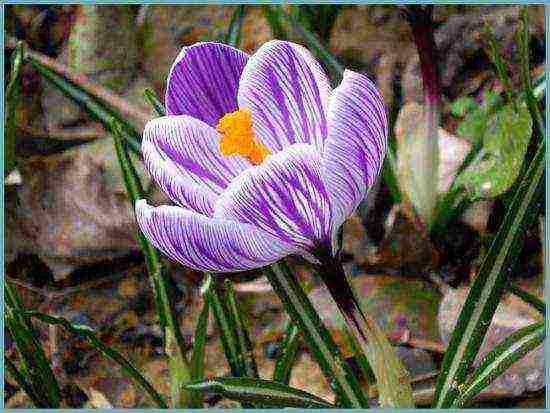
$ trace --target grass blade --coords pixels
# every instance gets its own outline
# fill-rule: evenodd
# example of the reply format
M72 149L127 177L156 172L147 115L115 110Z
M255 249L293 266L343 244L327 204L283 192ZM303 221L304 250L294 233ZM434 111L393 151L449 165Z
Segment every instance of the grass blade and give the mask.
M260 404L264 406L282 408L286 407L307 408L330 408L334 406L312 394L288 386L280 383L254 378L235 378L219 378L198 383L190 384L186 386L188 390L210 393L215 393L227 398L245 403Z
M165 335L165 349L169 359L171 375L172 401L173 407L181 407L188 402L186 392L182 391L182 384L190 379L190 372L185 353L185 343L171 298L169 287L157 250L153 247L142 233L138 230L137 234L138 242L145 258L149 276L152 282L157 314ZM132 205L144 196L143 187L127 150L125 150L122 130L117 120L111 119L109 123L112 131L115 148L120 165L126 190Z
M41 344L37 339L37 334L29 318L21 315L20 312L24 310L20 298L10 283L6 283L5 288L6 316L5 318L6 326L21 356L21 368L24 376L28 378L35 394L37 394L49 408L54 408L59 407L61 399L61 393L59 384L54 374L49 360Z
M546 312L546 306L545 302L540 299L536 296L520 288L515 285L510 285L508 288L509 291L521 299L528 304L534 307L541 315L545 316Z
M106 345L100 340L97 337L93 330L87 326L83 325L77 325L73 324L68 320L62 317L51 316L37 311L25 311L20 313L22 316L33 317L47 324L59 326L71 333L85 337L89 344L118 365L127 376L135 381L152 399L160 408L167 408L167 406L162 398L148 381L127 359L114 349Z
M271 29L273 37L280 40L288 39L288 34L286 29L280 20L279 17L277 8L281 7L279 6L262 5L262 9L264 18L266 19Z
M226 301L228 305L229 314L235 327L235 331L237 340L238 351L240 356L245 377L259 378L256 361L253 352L253 346L251 341L240 309L237 303L236 296L230 280L226 279L224 282L226 293Z
M522 7L520 14L520 24L517 33L517 41L519 46L520 64L520 70L524 95L530 114L534 121L535 127L537 131L539 139L543 139L546 137L544 120L538 106L537 100L535 96L531 82L531 78L529 64L529 40L528 11L526 7Z
M210 309L209 301L204 300L204 304L198 319L193 340L194 340L192 352L191 367L190 365L191 373L191 381L194 382L200 381L204 379L205 346L207 335L207 327ZM196 392L191 392L191 408L198 408L202 407L202 398L200 393ZM203 284L203 291L209 287Z
M322 44L315 35L301 25L294 16L286 13L281 6L277 5L275 6L266 6L270 8L270 19L274 21L277 27L282 27L285 23L293 29L304 41L310 50L325 64L331 75L331 76L335 83L339 83L343 75L344 68L338 61Z
M152 90L148 88L147 87L144 91L144 95L149 104L151 105L156 112L158 116L166 116L166 110L163 104Z
M240 45L242 34L242 26L244 18L246 14L246 5L239 5L232 15L228 29L223 42L234 47L238 47Z
M288 323L288 324L283 342L281 346L281 353L277 359L273 375L273 379L274 381L288 385L290 381L292 369L296 361L298 354L301 340L299 328L293 323Z
M506 286L506 282L520 249L520 238L534 217L539 208L544 186L545 150L544 144L541 143L526 173L518 186L503 223L494 239L474 281L460 314L443 361L442 372L438 378L434 403L434 407L441 408L450 407L458 395L458 386L464 383L468 371L476 357L490 323Z
M23 374L19 371L14 363L7 357L4 359L6 368L8 373L18 384L22 389L29 397L33 403L37 408L46 408L50 406L46 405L35 392L33 388L28 382Z
M505 92L509 103L512 103L515 107L517 113L517 103L513 97L513 90L507 70L499 50L498 42L489 24L486 24L485 27L486 34L488 38L491 53L491 57L495 66L496 70Z
M4 166L4 178L15 168L16 162L15 146L16 136L16 110L19 94L21 75L21 69L23 61L23 43L19 42L14 51L11 60L11 64L10 81L6 89L6 110L5 115Z
M209 303L215 320L220 333L221 344L231 371L231 374L236 377L243 377L245 374L243 366L240 360L238 348L238 339L236 333L236 327L231 317L225 301L221 293L220 282L210 274L206 275L205 283L210 285L204 296Z
M368 402L362 390L356 377L339 350L304 291L284 261L279 262L265 269L264 273L269 280L274 290L281 300L286 311L292 320L300 329L312 355L333 387L343 407L368 408Z
M466 385L465 389L461 391L460 395L455 401L452 406L454 408L464 408L466 404L515 363L525 356L529 352L539 346L544 342L546 332L544 323L537 323L522 328L509 336L500 343L489 353L482 360L479 367L476 369Z
M195 331L193 353L191 363L191 381L202 380L204 379L204 367L205 353L206 329L209 311L209 306L206 302L199 317L199 322ZM193 392L190 399L190 408L202 408L202 398L200 394Z

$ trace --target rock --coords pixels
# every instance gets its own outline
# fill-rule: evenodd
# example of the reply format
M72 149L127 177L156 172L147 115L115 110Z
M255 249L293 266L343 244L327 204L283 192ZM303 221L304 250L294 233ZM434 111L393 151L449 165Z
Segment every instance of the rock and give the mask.
M410 277L387 275L389 274L369 275L362 274L353 279L354 286L363 309L373 317L385 333L394 337L401 337L408 334L411 339L433 341L439 341L439 333L436 319L440 297L439 292L428 282ZM327 290L323 286L315 289L309 294L311 301L326 324L340 344L346 347L344 336L344 322Z
M142 61L145 77L153 84L158 95L164 96L166 78L175 59L183 46L192 44L201 41L219 39L225 32L230 20L233 7L213 5L209 6L189 5L184 6L180 5L149 5L143 12L143 36Z
M505 61L511 61L514 67L518 67L519 61L515 37L520 7L519 5L503 6L492 7L485 6L472 8L456 13L446 13L447 7L435 7L434 12L438 25L435 31L435 39L440 58L441 76L441 84L444 94L453 98L464 95L465 91L469 92L477 90L489 78L495 78L490 57L489 46L485 32L485 24L489 24L493 30L503 52ZM405 101L422 101L422 84L418 56L414 53L403 72L403 93ZM544 43L544 30L540 24L540 16L530 19L530 27L531 35L540 42ZM529 14L533 17L540 13L535 6L529 6ZM513 83L519 80L519 71L513 71ZM545 53L541 51L536 59L543 59ZM475 65L471 64L475 59Z
M401 99L405 102L422 102L422 85L418 57L409 27L399 7L380 5L344 6L336 21L330 37L330 51L335 54L346 67L374 76L388 106L399 105ZM518 56L515 44L515 35L519 6L481 6L473 8L463 8L448 5L434 7L435 39L439 52L443 93L452 99L479 88L490 78L494 78L484 28L486 21L494 28L497 39L501 42L506 57L517 63ZM539 6L529 6L530 26L531 35L535 41L536 56L535 63L541 63L544 59L544 25L542 19L543 13ZM520 71L515 71L513 76L517 80ZM394 91L400 89L400 93L395 96Z
M189 46L197 42L206 41L221 41L225 35L232 15L236 8L235 6L205 5L151 5L142 11L143 25L143 60L144 75L154 86L159 96L164 96L166 78L175 59L183 46ZM242 44L238 47L249 53L253 53L261 44L272 39L271 29L264 17L260 6L247 5L242 28Z
M95 81L119 94L127 90L136 72L137 66L138 46L134 21L135 15L132 7L127 5L121 6L80 5L77 10L74 23L68 40L64 46L58 59L60 63L67 65L73 73L81 73L87 75L90 79ZM83 115L82 109L67 98L55 87L44 80L44 90L42 101L49 131L53 133L60 128L76 123ZM47 110L54 107L56 110Z
M344 223L343 228L342 251L346 254L351 255L353 264L364 265L368 263L369 259L368 248L369 248L368 241L367 232L362 220L358 214L354 213Z
M521 328L543 319L538 312L515 296L510 295L500 302L474 365L477 365L483 356L493 349L495 345L515 331ZM530 352L523 358L513 365L489 386L487 390L500 390L511 396L516 397L526 392L531 392L539 390L544 387L545 370L544 365L544 350L542 346ZM447 345L469 290L466 286L455 289L449 289L441 301L438 317L441 337L442 341ZM538 289L540 294L543 289Z
M352 6L344 6L336 19L331 35L329 48L342 62L347 68L366 72L377 79L377 85L380 89L387 105L391 107L395 99L393 92L395 77L399 75L399 67L405 64L415 52L409 29L397 7L377 5L354 5Z
M58 155L31 158L19 167L24 183L8 195L6 202L7 239L13 254L37 254L49 264L57 279L67 276L74 267L123 256L138 250L135 219L126 195L112 140L107 138L66 151ZM145 188L150 182L141 162L134 158ZM166 199L155 192L156 202Z
M273 35L271 27L265 18L262 10L262 6L254 5L248 5L246 8L246 13L242 27L242 39L241 44L239 47L244 51L251 54L255 52L262 44L273 39Z
M432 354L425 350L417 348L411 348L403 346L396 346L396 353L400 360L402 361L403 365L409 373L411 377L416 377L425 375L437 371L437 368Z
M373 264L383 265L391 268L401 274L412 273L422 273L428 269L435 268L439 260L439 255L432 244L427 234L412 220L411 215L404 207L394 206L388 215L386 223L387 230L384 238L379 248L379 252Z
M108 400L103 393L92 388L87 390L89 400L86 403L84 407L90 409L112 409L113 407L111 403Z

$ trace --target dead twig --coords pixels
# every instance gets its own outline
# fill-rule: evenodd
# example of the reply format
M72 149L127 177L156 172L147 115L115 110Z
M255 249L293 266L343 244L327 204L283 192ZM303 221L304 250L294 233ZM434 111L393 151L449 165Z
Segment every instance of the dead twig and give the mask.
M138 107L130 104L123 98L97 83L91 80L84 74L72 72L68 67L38 52L32 50L25 44L25 54L57 73L65 77L79 86L86 89L91 93L119 112L123 118L125 118L132 122L138 130L142 130L147 122L151 119L151 115ZM17 41L14 37L6 35L5 40L5 47L9 49L15 49Z

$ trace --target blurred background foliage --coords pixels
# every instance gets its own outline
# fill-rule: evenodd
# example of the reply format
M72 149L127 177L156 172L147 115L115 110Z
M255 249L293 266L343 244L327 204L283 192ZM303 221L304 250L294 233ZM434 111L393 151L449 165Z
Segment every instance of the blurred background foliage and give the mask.
M6 158L5 240L6 274L20 294L25 307L63 317L76 324L92 327L104 341L127 355L163 394L168 394L168 369L146 272L135 236L135 223L113 147L111 131L46 80L33 64L22 65L19 74L11 71L16 39L23 40L43 61L69 73L85 75L77 80L108 101L138 132L156 113L144 96L145 88L163 97L166 76L181 47L200 41L226 41L251 53L271 38L284 38L306 45L322 62L336 86L344 67L370 75L380 89L390 113L391 149L382 178L344 228L343 249L346 264L364 304L397 347L398 353L412 374L417 404L428 405L433 401L434 378L441 366L443 353L471 283L511 201L511 194L542 137L533 132L537 127L521 100L521 52L517 37L520 9L516 6L437 6L432 15L440 82L438 142L439 171L429 192L439 209L422 215L422 199L408 192L407 176L415 169L413 151L423 104L422 79L417 49L402 8L395 6L172 6L14 5L6 7L5 71L7 83L16 78L20 86L11 117L15 130L10 158ZM50 357L66 407L153 407L151 400L93 350L82 336L36 325L36 333ZM235 292L247 318L260 377L268 377L281 350L285 319L280 303L264 281L251 276L235 277ZM479 406L544 407L544 358L540 347L503 374L476 399ZM185 344L190 348L203 300L197 291L201 275L168 262L169 276ZM534 224L524 229L525 241L512 277L513 283L542 298L543 290L543 217L539 214ZM480 353L484 354L509 333L540 319L540 314L514 295L504 297ZM529 72L540 105L544 102L545 27L543 6L529 6ZM304 346L295 345L297 357L290 384L330 401L330 388ZM347 346L341 320L334 316L327 292L310 277L308 267L296 262L300 278L310 283L312 301L340 344ZM206 376L223 376L231 371L220 349L220 334L209 321L206 336ZM29 407L33 402L8 375L5 396L6 407ZM135 153L132 158L152 202L168 202L149 179ZM207 406L230 407L238 404L219 397L205 398ZM6 358L16 357L14 338L6 335ZM501 61L496 61L494 43Z

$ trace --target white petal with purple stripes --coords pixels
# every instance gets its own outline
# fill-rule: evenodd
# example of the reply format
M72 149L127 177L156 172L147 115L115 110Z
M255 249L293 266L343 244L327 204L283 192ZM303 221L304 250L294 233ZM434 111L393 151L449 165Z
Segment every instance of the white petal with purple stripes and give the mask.
M216 126L220 118L227 113L237 110L237 90L242 71L248 59L247 54L233 47L219 43L209 42L195 44L189 47L184 47L176 59L169 73L165 98L167 113L173 115L187 114L201 120L212 126Z
M341 85L333 91L328 113L328 137L326 141L323 155L325 164L324 179L331 197L334 208L336 225L340 225L357 207L375 181L380 171L386 151L388 131L387 119L383 100L375 86L366 76L346 70Z
M153 245L170 258L196 270L216 272L232 272L259 268L273 263L281 258L294 252L293 248L285 244L278 239L250 225L210 218L175 206L166 206L154 207L147 205L146 200L141 200L136 203L136 217L140 228Z
M237 156L225 157L219 152L219 141L220 137L217 131L205 123L186 115L161 117L148 122L143 133L142 150L145 163L152 176L162 189L172 200L185 208L189 208L207 215L211 215L214 200L223 192L231 180L251 164L245 159Z
M282 151L270 156L260 165L246 170L234 180L223 194L219 197L214 210L214 217L221 218L254 225L289 244L295 245L305 253L319 246L330 247L332 221L330 201L321 177L322 169L321 155L313 146L305 144L295 144Z
M327 134L326 112L331 88L324 71L308 50L294 43L274 40L264 44L248 61L242 73L238 94L239 108L249 108L252 113L255 131L260 139L271 151L276 152L294 143L309 143L321 150Z

